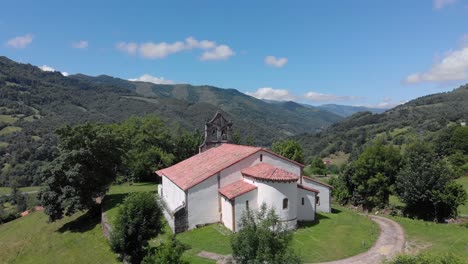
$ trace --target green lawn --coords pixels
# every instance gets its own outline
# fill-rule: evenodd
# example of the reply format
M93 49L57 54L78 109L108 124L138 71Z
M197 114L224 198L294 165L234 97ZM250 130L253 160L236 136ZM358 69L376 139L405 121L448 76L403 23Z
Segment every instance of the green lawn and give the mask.
M459 207L459 211L460 215L467 217L468 217L468 201L465 203L466 204ZM456 181L464 186L464 188L468 193L468 177L463 177L456 180Z
M452 253L468 260L468 228L452 224L439 224L431 222L427 222L418 220L414 220L402 217L390 217L394 220L401 224L405 231L407 241L414 251L424 251L436 254Z
M25 187L19 188L21 192L25 192L38 191L40 190L40 186L33 186L29 187ZM0 187L0 195L10 194L11 192L11 188L9 187Z
M118 263L116 256L111 250L106 240L103 236L99 220L91 220L81 213L79 213L50 224L47 221L47 216L42 212L34 212L27 216L2 225L0 225L0 263L32 263L36 264L45 263L68 263L72 264L91 263Z
M375 242L379 234L379 227L374 222L347 209L339 207L334 209L335 213L322 213L318 214L318 221L315 223L306 227L298 229L294 234L294 241L293 245L295 249L302 257L304 262L318 262L336 260L356 255L369 249Z

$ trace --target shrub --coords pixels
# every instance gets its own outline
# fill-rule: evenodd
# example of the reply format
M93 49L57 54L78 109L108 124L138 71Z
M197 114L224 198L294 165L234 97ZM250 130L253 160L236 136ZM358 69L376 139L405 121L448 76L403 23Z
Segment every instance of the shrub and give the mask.
M158 204L155 196L148 192L132 193L125 199L117 214L117 218L114 224L114 228L111 234L111 247L115 252L120 254L121 258L131 263L140 263L145 255L149 240L162 232L163 225L161 220L162 212Z
M422 254L414 256L412 255L401 255L395 258L394 260L387 262L387 264L466 264L467 262L453 255L447 254L441 255L423 254Z
M185 247L182 243L178 241L173 234L169 239L169 240L163 243L151 252L143 259L142 263L145 264L163 263L166 264L178 263L179 264L188 264L188 262L182 259L182 255L185 249Z

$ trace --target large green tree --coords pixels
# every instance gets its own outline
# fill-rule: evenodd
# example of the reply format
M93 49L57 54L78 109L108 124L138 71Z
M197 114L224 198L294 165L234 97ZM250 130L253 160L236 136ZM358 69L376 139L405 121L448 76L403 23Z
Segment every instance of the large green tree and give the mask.
M310 167L310 170L313 174L318 175L327 175L327 168L321 158L317 157L313 159L312 160Z
M71 215L77 211L95 208L97 198L103 195L107 191L109 186L115 179L121 163L122 149L120 137L106 126L94 124L87 124L74 127L68 126L57 131L60 140L59 147L59 155L50 165L46 166L41 175L44 186L40 192L40 201L44 205L46 214L49 215L49 220L54 221L63 217L63 215Z
M300 163L304 163L304 155L302 147L301 147L297 141L293 140L280 140L282 141L277 141L272 144L272 151L282 156Z
M233 257L237 263L245 264L250 263L273 263L277 264L284 263L301 263L300 258L294 253L290 247L292 239L292 233L286 229L285 225L280 220L278 216L273 209L268 209L264 203L258 211L247 210L241 219L241 229L232 237L231 245L233 252Z
M135 264L140 263L146 254L149 240L161 233L163 228L162 220L162 211L158 204L155 196L148 192L131 193L124 201L120 207L113 228L111 235L111 247L115 252L120 254L121 258L131 263Z
M408 147L404 156L404 164L402 169L398 175L396 183L396 191L401 201L406 204L405 211L408 215L427 220L434 220L441 221L447 217L453 217L457 216L457 207L465 202L467 195L462 186L453 181L453 174L445 161L438 156L430 146L421 142L418 142Z
M362 205L366 209L371 209L375 207L383 207L388 204L388 201L395 179L400 167L401 156L398 149L390 145L385 145L381 142L376 142L375 144L366 148L359 156L357 160L352 163L345 173L345 182L351 195L352 201L356 204Z

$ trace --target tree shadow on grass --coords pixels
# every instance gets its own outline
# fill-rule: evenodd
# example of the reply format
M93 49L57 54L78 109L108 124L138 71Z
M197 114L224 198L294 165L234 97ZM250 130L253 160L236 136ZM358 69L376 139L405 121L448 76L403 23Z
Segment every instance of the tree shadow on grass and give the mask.
M331 211L331 213L336 214L338 214L342 212L343 211L335 208L332 208Z
M331 219L327 216L322 214L317 213L319 214L316 214L316 217L314 221L298 221L298 229L307 228L313 227L314 226L320 223L320 221L327 219Z
M87 212L76 219L65 224L56 231L61 232L59 233L72 232L81 233L89 231L93 229L98 225L99 225L101 221L100 214L95 213L97 212L91 212L94 210L88 210Z
M103 203L103 212L105 213L109 210L116 207L122 203L123 203L124 199L130 194L128 193L121 193L119 194L110 194L105 196Z

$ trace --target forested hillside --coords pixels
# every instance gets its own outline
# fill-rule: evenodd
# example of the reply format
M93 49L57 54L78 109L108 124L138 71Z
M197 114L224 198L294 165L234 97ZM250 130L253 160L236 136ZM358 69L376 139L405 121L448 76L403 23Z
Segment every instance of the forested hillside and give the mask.
M444 129L450 129L446 127L452 123L459 123L463 121L468 121L468 85L464 85L450 92L440 93L421 97L399 106L380 114L373 114L369 112L358 113L342 121L331 126L325 130L315 134L310 133L304 134L294 137L303 146L306 156L325 156L340 151L357 154L360 153L364 145L377 139L381 139L396 145L403 145L414 141L418 139L429 141L437 140Z
M32 65L17 63L5 57L0 57L0 186L8 185L16 180L20 186L38 183L37 173L40 167L51 160L56 154L56 138L53 131L67 124L77 124L87 122L114 123L125 120L131 116L157 115L176 131L181 131L177 127L191 131L203 129L204 122L212 117L216 111L220 110L224 112L227 118L234 122L234 131L240 134L241 141L267 146L276 139L322 129L342 118L337 115L318 109L310 109L294 103L282 106L272 105L239 92L233 89L223 89L210 86L170 85L158 85L140 82L132 82L108 76L91 77L83 75L75 75L64 77L60 72L45 72Z

